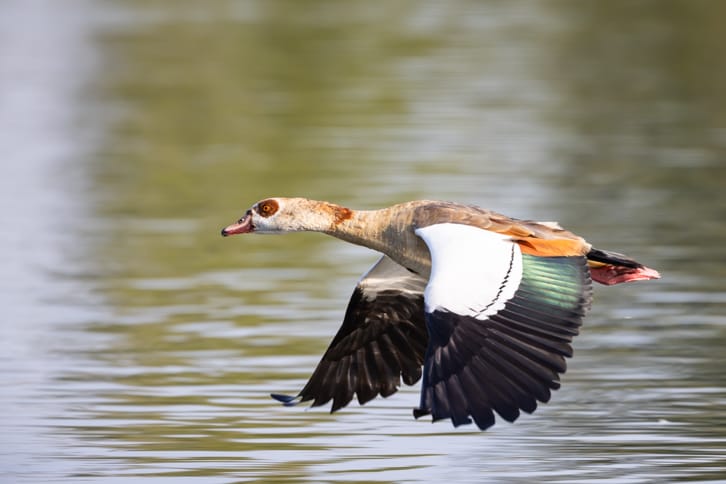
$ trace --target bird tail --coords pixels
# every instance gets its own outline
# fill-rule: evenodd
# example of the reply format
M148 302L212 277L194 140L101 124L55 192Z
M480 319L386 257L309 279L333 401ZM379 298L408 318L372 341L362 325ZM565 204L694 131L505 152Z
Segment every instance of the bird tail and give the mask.
M620 283L642 280L659 279L660 275L656 270L649 268L629 257L619 253L592 248L586 255L590 269L592 279L597 282L607 285L612 285Z

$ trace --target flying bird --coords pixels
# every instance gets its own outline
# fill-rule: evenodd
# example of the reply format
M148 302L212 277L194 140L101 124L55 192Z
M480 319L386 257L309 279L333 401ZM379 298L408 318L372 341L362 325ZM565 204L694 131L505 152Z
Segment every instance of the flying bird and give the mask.
M380 395L386 397L396 392L402 383L412 385L422 378L420 405L412 411L415 418L430 414L433 421L450 419L454 426L473 423L483 430L495 423L495 413L511 423L523 412L531 413L560 386L559 375L566 371L566 357L572 357L571 340L577 335L592 298L592 280L606 285L660 278L659 273L624 255L594 248L580 237L554 223L514 219L476 206L440 201L412 201L377 210L354 210L331 203L300 198L269 198L255 203L240 219L222 230L222 236L251 233L272 234L307 231L320 232L381 252L382 256L361 278L353 292L341 326L306 385L296 396L271 394L287 406L309 401L314 407L332 401L331 413L349 404L355 395L361 405Z

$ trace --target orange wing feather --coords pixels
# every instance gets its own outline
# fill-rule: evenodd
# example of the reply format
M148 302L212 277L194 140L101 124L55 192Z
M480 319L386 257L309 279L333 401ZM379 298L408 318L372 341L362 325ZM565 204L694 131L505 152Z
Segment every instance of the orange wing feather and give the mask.
M523 253L542 257L563 256L580 256L586 254L587 248L581 240L571 239L544 239L532 238L520 239L514 238L513 240L519 244L520 248Z

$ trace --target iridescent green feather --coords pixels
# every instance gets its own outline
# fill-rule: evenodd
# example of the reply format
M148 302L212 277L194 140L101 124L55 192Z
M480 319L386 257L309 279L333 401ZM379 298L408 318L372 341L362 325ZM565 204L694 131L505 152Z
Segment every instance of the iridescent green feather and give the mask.
M526 254L522 254L523 262L523 274L518 293L533 303L569 309L579 312L588 307L591 297L591 281L586 259L580 256L542 257Z

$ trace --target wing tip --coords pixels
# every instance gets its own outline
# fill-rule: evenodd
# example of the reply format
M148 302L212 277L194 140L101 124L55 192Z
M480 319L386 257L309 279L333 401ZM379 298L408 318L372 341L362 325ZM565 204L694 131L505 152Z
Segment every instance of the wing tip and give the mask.
M282 394L274 393L270 393L270 397L288 407L295 406L300 403L302 400L300 395L294 396Z
M413 409L413 417L418 420L422 416L432 415L432 424L442 420L450 419L454 427L456 428L463 425L469 425L473 423L482 431L487 430L495 424L495 418L492 409L488 408L473 413L468 411L466 415L452 416L436 416L431 409L417 407Z
M423 416L430 415L432 410L418 407L413 409L413 415L415 419L418 419Z

